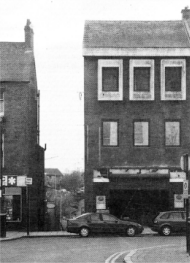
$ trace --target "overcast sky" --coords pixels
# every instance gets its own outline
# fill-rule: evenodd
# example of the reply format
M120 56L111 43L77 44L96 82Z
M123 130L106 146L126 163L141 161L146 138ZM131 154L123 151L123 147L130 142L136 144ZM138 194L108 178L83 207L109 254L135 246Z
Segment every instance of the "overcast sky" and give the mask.
M24 42L24 28L27 18L31 20L34 31L34 48L36 64L38 88L41 94L40 123L40 143L43 148L46 143L47 147L45 154L45 164L46 168L57 168L63 172L84 168L84 122L83 111L84 107L83 92L83 68L82 45L84 25L84 20L181 20L181 10L190 3L188 0L82 0L0 0L0 41Z

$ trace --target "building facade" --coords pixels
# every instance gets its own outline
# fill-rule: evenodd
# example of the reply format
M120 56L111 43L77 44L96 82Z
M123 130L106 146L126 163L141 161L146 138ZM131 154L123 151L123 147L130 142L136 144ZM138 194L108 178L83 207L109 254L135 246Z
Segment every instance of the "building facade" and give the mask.
M176 196L182 193L182 180L186 177L180 166L180 157L185 153L189 153L190 145L190 138L189 134L190 124L190 10L186 7L182 12L182 20L178 21L86 21L85 25L83 45L84 67L84 101L85 135L85 211L93 211L101 209L105 209L118 216L128 215L132 217L140 218L144 223L158 211L177 208L175 201Z
M44 221L44 200L45 196L44 183L44 149L39 144L39 91L37 87L37 82L34 53L33 44L33 30L28 19L25 28L25 42L0 42L0 101L1 133L1 177L2 181L1 198L3 208L7 215L7 228L25 228L29 220L30 222L30 229L42 229Z

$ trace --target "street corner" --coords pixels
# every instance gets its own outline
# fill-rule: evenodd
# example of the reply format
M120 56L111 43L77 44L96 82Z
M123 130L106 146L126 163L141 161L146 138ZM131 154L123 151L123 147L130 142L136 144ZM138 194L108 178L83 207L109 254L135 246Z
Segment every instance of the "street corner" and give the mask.
M190 257L188 253L187 254L185 246L181 247L177 246L172 244L170 245L157 246L141 248L132 250L125 255L123 261L125 263L149 263L156 262L154 263L160 262L170 263L169 262L175 263L184 262L182 263L190 262Z

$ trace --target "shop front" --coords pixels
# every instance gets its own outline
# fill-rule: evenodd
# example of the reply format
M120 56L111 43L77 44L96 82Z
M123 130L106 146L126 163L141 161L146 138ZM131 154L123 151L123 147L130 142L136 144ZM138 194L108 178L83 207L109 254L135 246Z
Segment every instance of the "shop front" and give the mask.
M181 189L181 185L178 183L174 185L170 182L171 173L169 169L109 169L107 176L99 174L97 178L97 172L95 173L93 185L94 193L96 200L100 196L104 201L106 205L106 209L112 214L118 217L128 217L134 220L139 220L143 225L148 225L152 224L153 218L161 211L174 210L174 201L175 195L180 193ZM97 200L96 205L97 207Z
M3 178L3 186L4 190L3 199L3 209L6 214L6 220L8 227L12 225L15 225L15 223L19 226L23 226L23 222L25 225L26 195L26 176L22 176L8 175L10 176L4 175Z

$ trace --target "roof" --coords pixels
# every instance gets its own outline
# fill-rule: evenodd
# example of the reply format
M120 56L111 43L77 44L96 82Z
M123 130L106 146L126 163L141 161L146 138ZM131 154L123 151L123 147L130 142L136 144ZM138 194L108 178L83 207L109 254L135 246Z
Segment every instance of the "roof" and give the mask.
M54 168L46 168L45 170L45 174L51 176L55 175L58 176L63 176L63 174L58 170L60 169Z
M34 65L34 61L33 52L26 49L25 44L24 42L0 42L0 81L29 81L30 77L31 65Z
M83 44L83 48L169 48L190 48L190 36L188 36L187 29L183 21L86 21L85 26Z

